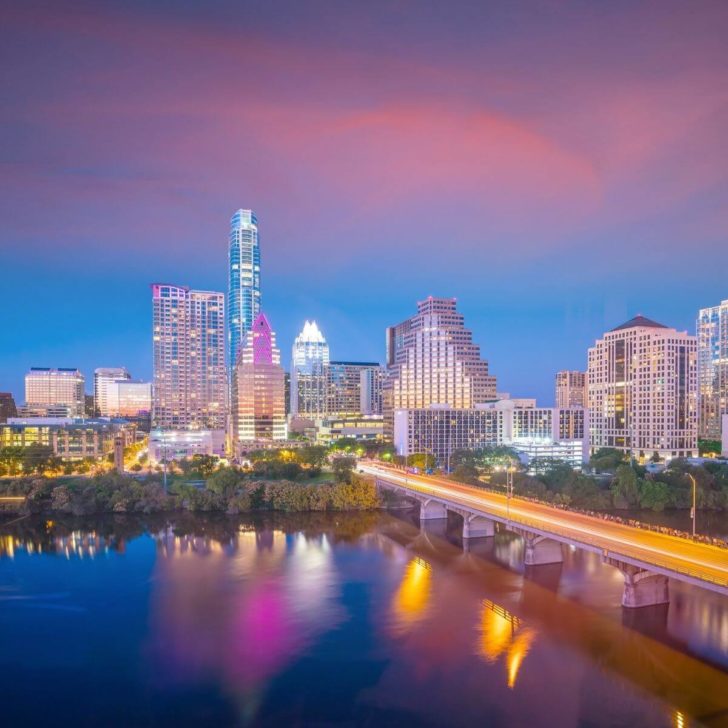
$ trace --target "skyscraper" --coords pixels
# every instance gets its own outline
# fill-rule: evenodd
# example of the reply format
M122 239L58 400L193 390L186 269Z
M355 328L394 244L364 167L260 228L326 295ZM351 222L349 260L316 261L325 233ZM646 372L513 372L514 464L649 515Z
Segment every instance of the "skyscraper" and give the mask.
M260 310L260 253L257 218L252 210L240 209L233 214L230 222L229 245L228 331L228 362L232 373L240 347L245 343L247 334Z
M588 350L587 395L592 449L607 447L632 453L635 458L644 459L656 455L662 458L697 456L697 338L642 317L638 316L606 333Z
M32 367L25 377L25 410L33 415L50 416L83 417L85 402L84 391L85 379L82 373L76 368L48 368Z
M261 312L256 318L247 334L245 344L240 352L233 379L236 392L237 409L233 414L234 437L237 443L264 440L286 440L285 391L284 372L280 364L280 352L276 345L276 338L265 315Z
M467 409L496 398L496 379L489 374L488 362L482 359L479 346L473 343L471 331L464 327L464 318L456 309L456 299L430 297L418 303L418 314L387 330L387 376L384 383L383 400L385 423L385 436L391 437L393 432L394 410L424 408L434 404L447 405L455 409Z
M100 417L105 417L116 416L116 412L112 412L112 404L110 401L110 390L112 385L119 381L125 381L131 379L129 372L123 367L107 367L94 369L94 395L95 409Z
M0 423L6 422L8 418L17 416L17 409L15 401L11 392L0 392Z
M292 349L291 378L291 414L295 416L308 417L320 417L326 413L327 404L326 400L327 386L326 368L329 363L329 347L315 321L306 321L303 329L294 342Z
M368 374L381 369L377 362L355 362L331 361L326 368L327 392L326 414L338 416L364 414L362 407L362 381Z
M363 369L360 374L360 407L362 415L382 415L382 389L385 376L385 369L381 366L377 364L376 368L371 368Z
M153 425L163 429L223 429L226 423L227 381L225 363L224 318L224 293L191 290L186 287L164 284L152 284L153 304Z
M571 371L565 370L557 372L555 379L555 407L561 408L584 407L586 402L586 373L579 371Z
M701 309L697 319L698 359L699 432L699 436L706 439L721 440L721 420L723 415L728 413L728 300L724 300L717 306Z

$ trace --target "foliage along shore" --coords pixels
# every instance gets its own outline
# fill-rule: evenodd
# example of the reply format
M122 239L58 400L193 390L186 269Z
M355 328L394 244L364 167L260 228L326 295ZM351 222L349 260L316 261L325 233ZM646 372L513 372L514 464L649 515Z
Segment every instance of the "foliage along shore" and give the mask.
M174 480L165 492L160 475L154 474L141 478L113 473L102 474L91 477L29 477L0 480L0 496L22 496L24 500L6 505L6 510L10 509L21 514L61 513L79 516L106 513L157 513L182 511L236 514L257 511L275 511L290 512L367 510L382 506L373 480L348 472L331 482L316 484L286 480L262 480L235 467L218 469L207 478L202 488Z

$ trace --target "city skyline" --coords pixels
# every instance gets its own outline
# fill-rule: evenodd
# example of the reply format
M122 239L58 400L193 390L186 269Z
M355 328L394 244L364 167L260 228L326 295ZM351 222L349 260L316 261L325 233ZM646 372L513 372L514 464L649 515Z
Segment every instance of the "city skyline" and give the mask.
M151 280L181 280L198 289L226 291L227 220L238 207L255 210L263 230L265 309L277 323L280 347L287 352L306 317L318 320L339 360L382 360L384 329L427 295L455 296L502 389L551 403L555 371L585 368L585 351L600 333L639 313L693 334L697 310L725 300L726 224L725 92L720 81L728 65L728 9L705 2L701 12L668 2L658 10L624 6L569 8L535 2L532 17L513 8L466 7L447 15L427 5L410 17L406 9L382 6L328 14L323 25L297 7L263 8L245 16L217 2L202 12L187 5L176 14L140 2L124 9L88 4L42 6L29 1L5 13L2 48L9 64L25 72L4 77L3 177L8 193L0 203L5 223L0 234L8 300L23 300L22 316L8 306L1 315L0 388L21 397L23 372L31 366L79 366L88 378L98 366L124 366L142 379L152 379L146 295ZM238 44L241 21L255 43ZM28 297L27 281L39 283Z

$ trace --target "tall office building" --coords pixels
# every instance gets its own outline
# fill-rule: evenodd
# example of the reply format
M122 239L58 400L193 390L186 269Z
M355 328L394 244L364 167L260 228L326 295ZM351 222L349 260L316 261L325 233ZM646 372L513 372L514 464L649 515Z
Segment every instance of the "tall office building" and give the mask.
M164 284L152 284L153 310L153 424L160 429L223 429L226 423L227 380L225 362L224 315L224 293L191 290L187 287Z
M85 379L82 373L76 368L44 368L32 367L25 377L25 412L39 416L60 416L80 418L84 416L85 400L84 388L85 384Z
M586 402L586 376L585 372L564 370L557 373L555 379L555 407L560 408L585 407Z
M496 398L496 379L489 374L488 363L481 358L480 347L472 342L472 332L464 327L464 318L456 309L456 299L430 297L418 303L418 314L387 330L387 376L384 383L383 402L386 438L393 435L394 412L399 409L412 409L427 408L434 404L459 409L468 409Z
M656 455L662 458L697 456L697 338L642 317L638 316L606 333L590 350L588 357L587 388L591 446L595 450L605 446L628 452L641 460Z
M280 363L280 352L276 345L276 337L265 315L261 312L256 318L247 334L245 345L240 351L233 379L236 392L237 409L233 414L234 437L237 442L247 442L265 440L285 440L287 436L285 409L285 375Z
M382 389L385 376L385 370L382 366L378 365L374 368L367 368L362 370L360 374L360 407L362 415L382 415Z
M699 407L699 436L706 439L721 440L721 424L722 416L728 413L728 300L723 300L720 305L699 310L696 329L698 342L698 385Z
M124 367L118 367L110 368L97 368L94 372L94 397L95 409L99 416L104 417L116 416L110 403L109 394L112 385L119 381L123 381L131 379L129 372Z
M326 369L329 363L329 347L315 321L306 321L303 329L294 342L292 349L291 378L291 394L290 411L293 416L312 418L326 414L327 406L327 382Z
M240 209L233 214L230 222L229 245L228 334L228 362L232 373L241 346L245 343L247 334L260 310L261 295L260 290L260 254L257 218L252 210Z
M379 364L370 362L355 362L331 361L326 368L327 392L326 414L335 416L354 415L364 414L362 407L362 377L380 369Z

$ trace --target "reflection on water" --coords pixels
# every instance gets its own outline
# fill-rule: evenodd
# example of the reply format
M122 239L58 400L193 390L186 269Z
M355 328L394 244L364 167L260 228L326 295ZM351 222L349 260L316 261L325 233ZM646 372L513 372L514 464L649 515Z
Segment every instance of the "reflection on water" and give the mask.
M508 532L470 542L464 552L453 528L426 528L386 514L332 514L244 519L186 515L171 520L161 517L55 522L26 519L0 530L0 621L3 722L8 725L46 723L45 706L52 704L61 724L128 725L299 725L336 723L386 725L558 725L723 726L728 722L728 599L675 583L669 608L622 612L620 574L592 554L566 549L564 565L522 569L522 541Z

